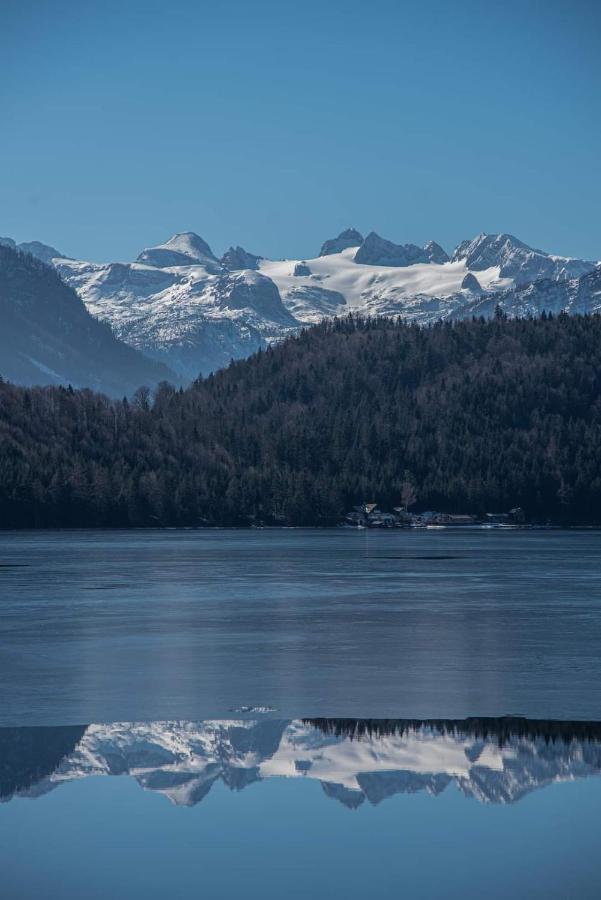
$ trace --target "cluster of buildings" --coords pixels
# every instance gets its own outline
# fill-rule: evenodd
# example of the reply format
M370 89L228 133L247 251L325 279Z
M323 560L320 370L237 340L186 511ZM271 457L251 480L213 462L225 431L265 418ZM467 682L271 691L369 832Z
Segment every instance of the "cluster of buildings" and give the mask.
M470 526L508 527L524 525L526 521L525 513L522 508L516 507L505 513L486 513L483 517L469 514L455 514L433 511L428 511L417 513L409 512L406 507L395 507L392 512L382 512L375 503L365 503L353 508L345 517L342 527L357 528L427 527Z

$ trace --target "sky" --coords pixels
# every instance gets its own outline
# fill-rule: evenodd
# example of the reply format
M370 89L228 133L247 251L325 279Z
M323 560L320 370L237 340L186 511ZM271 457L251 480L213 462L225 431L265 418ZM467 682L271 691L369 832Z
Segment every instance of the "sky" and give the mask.
M480 232L509 231L535 247L567 255L601 259L601 4L596 0L427 1L237 2L107 0L103 2L0 0L0 236L48 242L67 255L100 261L127 260L178 231L197 231L220 255L231 243L268 257L311 258L324 240L351 225L366 233L372 230L395 242L436 240L447 249Z

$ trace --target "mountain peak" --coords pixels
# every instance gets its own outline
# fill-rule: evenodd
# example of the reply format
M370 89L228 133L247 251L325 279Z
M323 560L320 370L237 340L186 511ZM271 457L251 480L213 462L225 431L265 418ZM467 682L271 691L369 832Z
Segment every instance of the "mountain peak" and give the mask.
M221 258L221 264L230 271L248 269L252 269L257 270L258 264L262 257L248 252L243 248L239 246L233 247L231 245Z
M411 243L405 244L396 244L381 237L376 232L370 232L359 248L354 258L356 263L370 265L397 267L405 267L419 263L436 263L447 262L449 258L443 248L431 241L423 248Z
M193 232L184 232L175 234L165 242L154 247L144 249L137 258L137 262L142 262L159 267L167 267L191 265L202 265L211 269L220 268L217 260L207 242L197 234Z
M358 247L363 243L364 239L360 232L351 227L343 231L335 238L327 240L322 245L319 256L325 256L339 253L343 250L352 247Z
M18 244L18 249L29 254L50 265L53 259L67 259L65 255L55 248L38 241L31 241Z
M595 264L588 261L555 256L529 246L510 233L481 233L474 238L461 242L455 250L452 257L452 261L465 261L467 268L476 271L481 271L494 267L499 267L499 276L514 279L518 285L543 278L562 279L579 277L593 270Z
M55 248L51 246L38 241L23 242L18 244L11 238L5 237L0 237L0 246L5 246L28 254L47 264L51 264L53 259L70 259Z
M191 256L207 256L215 258L213 253L210 247L206 241L196 233L190 231L175 234L160 246L174 250L178 252L186 253Z
M450 261L450 257L442 247L437 242L430 240L424 245L424 249L430 261L438 264L442 264Z
M536 251L509 233L487 233L481 232L475 238L462 241L455 250L452 257L455 261L478 255L484 257L507 254L514 250L525 250L531 252L539 253L543 251Z

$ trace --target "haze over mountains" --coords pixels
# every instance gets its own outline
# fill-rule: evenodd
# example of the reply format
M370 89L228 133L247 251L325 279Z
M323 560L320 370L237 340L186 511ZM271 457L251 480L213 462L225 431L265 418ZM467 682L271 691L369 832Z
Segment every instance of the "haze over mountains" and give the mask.
M399 316L423 324L478 315L490 316L498 304L509 316L538 314L542 311L595 312L601 308L601 269L597 262L558 256L531 248L510 234L483 234L460 243L450 255L433 240L424 245L398 244L371 232L365 236L352 227L324 242L318 255L311 259L270 260L239 246L232 246L218 259L207 241L193 232L178 233L162 244L142 250L133 262L96 263L71 259L54 248L35 241L18 245L8 237L0 241L54 266L66 283L75 289L92 315L110 325L117 338L171 369L172 380L186 382L220 368L321 319L353 312L371 315Z
M132 394L141 384L156 385L162 380L177 378L170 370L117 339L108 325L91 315L76 292L63 281L55 270L28 253L19 253L9 245L0 246L0 377L24 385L48 384L87 387L112 395Z

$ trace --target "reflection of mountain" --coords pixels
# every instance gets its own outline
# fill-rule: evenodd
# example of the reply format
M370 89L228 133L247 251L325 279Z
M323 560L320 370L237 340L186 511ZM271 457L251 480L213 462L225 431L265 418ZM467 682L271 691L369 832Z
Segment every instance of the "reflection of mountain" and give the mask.
M353 809L367 801L374 805L395 794L425 791L435 797L453 782L463 794L485 802L509 803L546 784L601 774L601 723L542 722L516 718L497 719L443 720L303 720L281 721L271 719L191 722L117 723L67 729L0 729L0 796L40 796L66 781L91 775L130 775L145 789L164 794L175 804L191 806L201 801L219 779L233 791L270 777L305 778L319 781L326 795Z
M86 726L67 726L58 728L30 727L0 728L0 800L6 800L16 793L20 793L52 775L64 757L73 752L86 730Z

